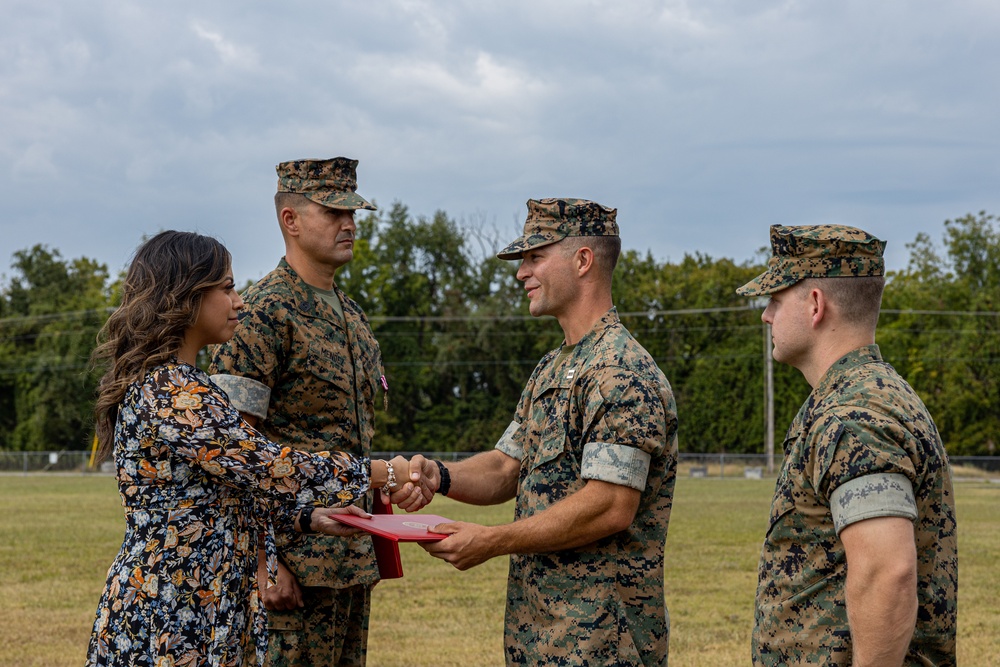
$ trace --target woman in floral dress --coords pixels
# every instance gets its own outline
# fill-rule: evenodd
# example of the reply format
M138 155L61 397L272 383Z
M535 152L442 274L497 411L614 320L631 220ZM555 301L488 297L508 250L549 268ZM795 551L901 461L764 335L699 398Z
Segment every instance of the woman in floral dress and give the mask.
M266 623L257 585L258 543L264 543L272 579L275 561L273 526L343 535L352 531L331 517L336 512L364 513L355 506L338 509L362 497L372 486L396 488L393 468L406 475L409 467L402 457L376 465L335 451L311 455L272 443L243 422L222 391L195 364L200 348L231 338L243 302L235 290L228 251L215 239L192 233L168 231L156 235L138 249L125 279L122 305L109 317L94 358L110 365L98 388L96 424L102 458L114 453L119 488L125 509L126 531L122 546L108 573L88 651L87 666L184 667L261 665L266 647Z

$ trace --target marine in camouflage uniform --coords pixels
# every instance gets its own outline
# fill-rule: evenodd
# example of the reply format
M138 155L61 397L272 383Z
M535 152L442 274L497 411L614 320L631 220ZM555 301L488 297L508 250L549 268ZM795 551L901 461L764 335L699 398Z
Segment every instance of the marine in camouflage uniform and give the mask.
M248 289L244 297L245 307L232 340L216 349L212 364L213 380L227 392L233 404L242 412L258 417L257 427L268 437L306 451L338 450L369 459L374 431L374 403L383 371L380 350L362 308L334 285L333 294L313 289L283 258L276 269ZM269 636L268 664L273 667L313 664L336 665L364 665L367 640L371 588L379 579L371 538L365 533L342 538L311 534L281 533L276 536L280 558L297 579L303 594L304 608L288 611L268 610ZM356 161L339 158L331 160L305 160L278 164L279 192L298 192L323 206L353 210L375 208L356 194ZM370 510L370 493L361 507Z
M560 361L558 349L542 358L522 394L515 420L495 447L522 463L514 519L521 520L544 510L580 489L591 478L632 487L643 493L634 522L626 529L581 548L551 553L511 555L505 629L505 649L511 664L564 664L665 665L669 633L664 595L664 549L676 471L676 408L668 382L647 351L630 335L613 309Z
M523 392L514 419L491 453L479 456L507 461L516 481L515 525L541 516L581 492L594 480L634 490L638 503L630 522L622 529L575 547L511 552L505 630L505 652L508 665L667 665L669 625L664 596L664 548L676 475L677 425L676 407L669 383L647 351L630 335L611 306L574 345L568 343L546 355L535 368ZM497 255L502 259L516 259L569 237L617 236L616 211L585 200L547 199L528 201L529 213L523 236ZM473 474L460 463L446 466L456 486ZM439 558L445 541L424 547ZM610 269L606 294L610 303Z
M841 538L842 531L855 523L881 517L901 517L912 522L916 561L916 622L903 665L954 666L957 605L957 541L953 491L946 453L931 416L911 387L881 357L877 345L871 344L847 352L824 371L788 431L784 444L784 462L778 478L760 562L752 652L754 665L852 665L854 650L847 598L848 553ZM805 279L882 276L884 243L855 228L829 225L813 227L771 227L772 256L767 271L737 291L750 296L779 293Z

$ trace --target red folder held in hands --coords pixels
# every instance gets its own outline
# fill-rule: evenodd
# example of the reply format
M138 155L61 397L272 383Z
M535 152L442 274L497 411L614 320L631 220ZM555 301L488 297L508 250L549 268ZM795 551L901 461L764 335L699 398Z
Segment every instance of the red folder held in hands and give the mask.
M373 505L372 518L368 519L347 514L333 516L337 521L371 532L381 579L399 578L403 576L398 541L438 541L447 535L429 532L428 528L443 523L450 523L452 520L436 515L419 514L401 515L393 515L391 505L383 504L380 493L376 490Z
M446 534L430 532L430 528L443 523L450 523L451 520L437 515L425 514L373 515L368 518L346 514L334 515L334 519L353 527L359 528L376 536L395 542L433 542L447 538Z
M372 539L380 577L382 579L402 578L403 574L398 542L373 534ZM392 515L392 505L383 502L381 492L375 489L373 495L372 515Z

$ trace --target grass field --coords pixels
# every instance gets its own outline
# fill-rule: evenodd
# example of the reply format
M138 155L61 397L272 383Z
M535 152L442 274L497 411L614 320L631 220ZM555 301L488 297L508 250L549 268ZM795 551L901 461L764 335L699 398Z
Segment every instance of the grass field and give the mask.
M0 476L0 667L78 667L83 664L87 641L106 571L120 544L124 523L114 480L106 476ZM675 667L748 665L756 564L772 489L770 481L680 478L676 492L674 514L667 543L667 602L671 617L670 664ZM375 667L418 666L503 665L501 643L507 559L498 559L463 573L427 556L419 547L408 543L401 548L406 577L381 583L374 592L369 664ZM971 667L1000 666L1000 485L983 482L964 482L957 485L960 544L959 664ZM511 520L512 505L485 509L463 506L443 498L431 505L434 512L458 520L499 523Z

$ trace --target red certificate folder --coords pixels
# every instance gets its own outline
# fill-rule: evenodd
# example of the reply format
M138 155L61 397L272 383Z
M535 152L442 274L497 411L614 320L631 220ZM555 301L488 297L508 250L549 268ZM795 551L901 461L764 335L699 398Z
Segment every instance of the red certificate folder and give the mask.
M444 523L451 523L450 519L436 515L426 514L404 514L400 515L386 514L374 514L369 518L346 514L331 515L340 522L359 528L372 534L374 539L385 539L393 543L404 542L430 542L442 540L448 535L437 533L429 532L428 528Z
M398 543L383 537L372 535L373 545L379 571L380 579L402 578L403 572ZM379 490L374 490L373 499L372 516L378 515L383 516L392 515L392 504L383 503L381 494Z

